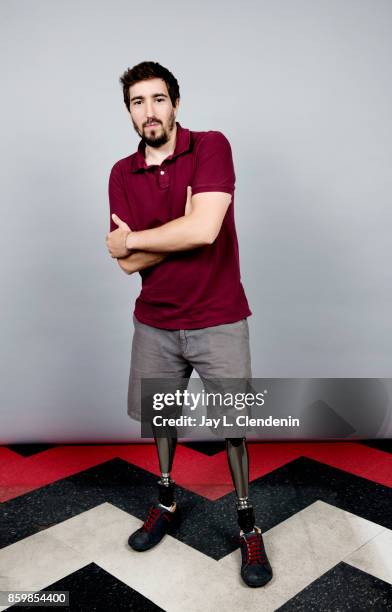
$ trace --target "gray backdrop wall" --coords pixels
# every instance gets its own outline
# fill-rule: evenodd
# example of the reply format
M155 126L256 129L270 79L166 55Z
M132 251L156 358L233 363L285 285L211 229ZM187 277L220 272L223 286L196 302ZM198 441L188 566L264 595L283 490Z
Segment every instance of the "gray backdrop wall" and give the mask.
M130 441L136 430L125 413L134 301L139 291L139 275L126 276L108 254L104 240L109 224L107 181L113 162L135 151L138 140L124 106L118 78L125 68L147 59L158 61L172 70L180 82L182 98L179 122L193 130L218 129L226 134L232 145L237 175L236 212L243 282L254 314L250 321L254 375L260 377L390 377L392 344L391 305L392 86L389 76L392 52L392 4L387 0L303 0L239 2L227 1L173 2L4 0L0 4L2 80L0 162L2 217L1 247L2 329L1 442Z

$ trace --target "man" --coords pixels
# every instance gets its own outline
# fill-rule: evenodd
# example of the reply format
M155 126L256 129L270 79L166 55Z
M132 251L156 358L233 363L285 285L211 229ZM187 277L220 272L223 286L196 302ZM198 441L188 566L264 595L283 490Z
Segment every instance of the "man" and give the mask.
M141 272L142 290L136 301L128 399L128 415L140 421L140 383L142 378L188 378L195 369L203 381L218 378L250 379L251 371L247 317L251 314L240 278L238 247L234 218L234 197L235 177L230 145L222 132L196 132L183 128L176 120L180 99L178 82L168 69L155 62L143 62L125 72L121 78L124 100L134 128L141 138L137 152L117 162L112 169L109 181L111 219L110 232L106 237L107 249L126 273ZM227 457L236 493L242 557L241 575L246 584L253 587L264 586L272 577L272 570L265 552L261 531L255 524L254 511L248 497L249 468L246 438L226 438ZM179 514L174 497L174 482L170 476L177 440L175 428L168 428L162 433L154 432L161 472L157 503L153 504L143 526L130 536L129 544L134 550L143 551L155 546L178 521Z

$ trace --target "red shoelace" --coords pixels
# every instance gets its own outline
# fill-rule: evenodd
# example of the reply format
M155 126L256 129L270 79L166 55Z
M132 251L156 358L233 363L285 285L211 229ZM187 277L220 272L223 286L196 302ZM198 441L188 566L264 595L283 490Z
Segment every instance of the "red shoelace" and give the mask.
M155 506L156 507L152 506L149 511L149 513L145 521L143 526L143 530L150 532L151 530L154 526L161 513L159 508Z
M248 563L251 564L262 563L266 561L265 553L263 544L261 534L256 534L244 539L247 547L248 557Z

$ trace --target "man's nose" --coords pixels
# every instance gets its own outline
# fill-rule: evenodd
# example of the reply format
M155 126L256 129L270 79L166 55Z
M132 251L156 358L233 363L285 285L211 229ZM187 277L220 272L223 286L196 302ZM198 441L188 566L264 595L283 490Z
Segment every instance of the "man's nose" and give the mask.
M148 119L154 116L153 109L153 105L152 101L147 101L146 104L146 115L147 119Z

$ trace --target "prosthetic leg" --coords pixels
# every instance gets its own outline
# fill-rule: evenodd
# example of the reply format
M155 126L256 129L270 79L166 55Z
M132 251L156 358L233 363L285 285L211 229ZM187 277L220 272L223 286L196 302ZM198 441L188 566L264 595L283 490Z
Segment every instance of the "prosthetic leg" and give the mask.
M247 447L245 438L226 438L226 450L233 483L235 487L237 498L237 502L238 524L243 532L248 533L253 531L255 523L254 509L248 497L249 469ZM177 431L175 427L165 427L165 437L157 436L154 430L154 438L158 454L161 473L161 478L158 482L159 494L159 503L168 508L173 504L174 500L175 483L170 477L177 441Z
M248 453L246 443L246 438L226 438L226 449L229 466L237 498L237 503L238 523L241 529L244 533L248 533L254 531L255 522L255 518L253 506L249 501L248 494L249 472Z
M261 531L255 524L255 517L253 508L248 497L249 469L247 447L245 438L226 438L226 447L229 465L237 497L237 503L238 523L240 527L241 569L241 575L245 583L250 587L261 587L271 580L273 574L266 553Z
M238 523L242 531L246 533L253 531L255 522L254 509L248 497L249 469L247 447L245 438L226 438L226 448L229 466L237 497L237 501ZM174 500L175 483L170 477L177 441L177 431L175 427L165 427L165 437L157 436L154 430L154 438L158 454L159 463L161 472L161 478L158 482L159 496L159 503L168 508L173 504Z
M161 478L158 482L159 499L159 503L166 508L169 509L174 502L175 482L171 479L170 474L172 467L177 441L177 432L176 427L171 427L165 426L164 431L165 437L157 436L155 427L152 425L161 473ZM163 431L161 427L159 431Z
M158 502L152 505L142 527L137 530L128 538L128 545L136 551L145 551L153 547L161 541L165 534L178 524L179 518L179 512L176 508L176 504L174 500L174 491L175 483L170 477L170 473L172 466L177 440L177 433L175 428L167 427L165 433L164 437L157 436L153 425L153 430L159 461L161 472L161 478L158 482Z

